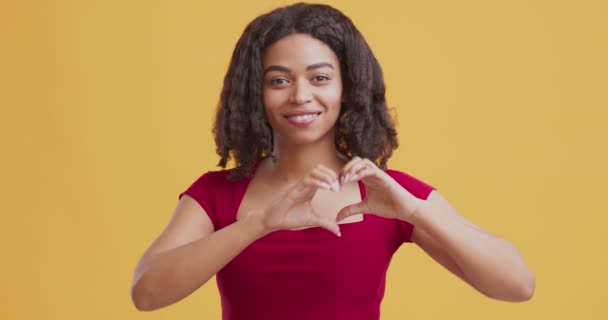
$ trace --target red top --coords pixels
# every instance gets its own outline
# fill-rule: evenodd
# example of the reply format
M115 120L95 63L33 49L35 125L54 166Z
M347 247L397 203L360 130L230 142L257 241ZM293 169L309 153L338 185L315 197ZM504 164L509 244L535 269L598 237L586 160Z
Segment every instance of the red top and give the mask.
M342 237L337 237L326 230L318 227L294 231L286 230L273 232L254 242L217 273L216 278L222 302L223 320L259 319L268 320L300 319L365 320L379 319L380 304L384 294L386 272L393 254L403 242L410 242L414 226L404 221L379 217L371 214L364 214L364 221L340 225ZM251 178L245 178L232 182L227 180L228 170L207 172L198 179L184 192L196 200L208 214L216 231L236 221L236 214ZM402 172L387 169L389 175L416 197L426 199L434 188ZM364 199L366 193L364 184L359 180L360 196Z

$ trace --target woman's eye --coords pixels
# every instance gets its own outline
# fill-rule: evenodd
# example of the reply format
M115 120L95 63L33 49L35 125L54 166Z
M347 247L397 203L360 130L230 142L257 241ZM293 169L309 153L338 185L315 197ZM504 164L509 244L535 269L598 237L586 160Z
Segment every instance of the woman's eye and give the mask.
M288 80L283 78L275 78L270 80L271 85L282 85L288 83Z
M318 75L313 78L314 81L321 82L329 80L330 79L326 76L320 75Z

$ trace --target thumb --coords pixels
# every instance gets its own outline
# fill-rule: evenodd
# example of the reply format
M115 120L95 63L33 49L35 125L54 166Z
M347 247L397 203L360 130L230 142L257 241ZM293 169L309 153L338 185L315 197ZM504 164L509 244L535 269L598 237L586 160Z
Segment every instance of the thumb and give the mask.
M358 214L366 212L366 205L363 201L358 203L352 204L345 207L341 209L338 213L336 217L336 221L340 221L348 217Z
M334 221L330 219L320 219L317 221L317 225L329 231L339 237L341 237L341 234L340 229L336 221Z

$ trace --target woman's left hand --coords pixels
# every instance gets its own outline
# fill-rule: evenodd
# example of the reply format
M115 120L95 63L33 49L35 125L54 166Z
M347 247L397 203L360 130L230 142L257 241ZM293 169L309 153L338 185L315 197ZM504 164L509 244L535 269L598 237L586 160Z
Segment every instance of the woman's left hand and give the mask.
M371 160L355 157L342 168L340 175L340 179L341 185L353 181L362 180L365 185L366 197L360 202L342 208L337 215L337 222L350 216L362 213L368 213L387 218L391 218L409 221L416 213L423 200L417 198L399 184L385 172L379 168Z

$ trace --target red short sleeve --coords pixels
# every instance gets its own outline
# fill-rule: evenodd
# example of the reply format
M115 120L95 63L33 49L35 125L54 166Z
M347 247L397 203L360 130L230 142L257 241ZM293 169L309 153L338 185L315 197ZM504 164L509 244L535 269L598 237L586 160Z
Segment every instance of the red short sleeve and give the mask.
M420 199L427 199L430 194L435 188L405 173L399 171L393 170L386 170L387 174L397 181L401 186L407 190L416 197ZM411 238L415 226L406 221L399 220L399 233L401 242L412 242Z
M204 210L207 214L211 220L213 224L215 229L217 230L215 215L213 211L213 206L211 202L212 197L211 197L210 174L209 172L204 174L191 184L191 186L179 195L178 200L185 194L193 198Z

